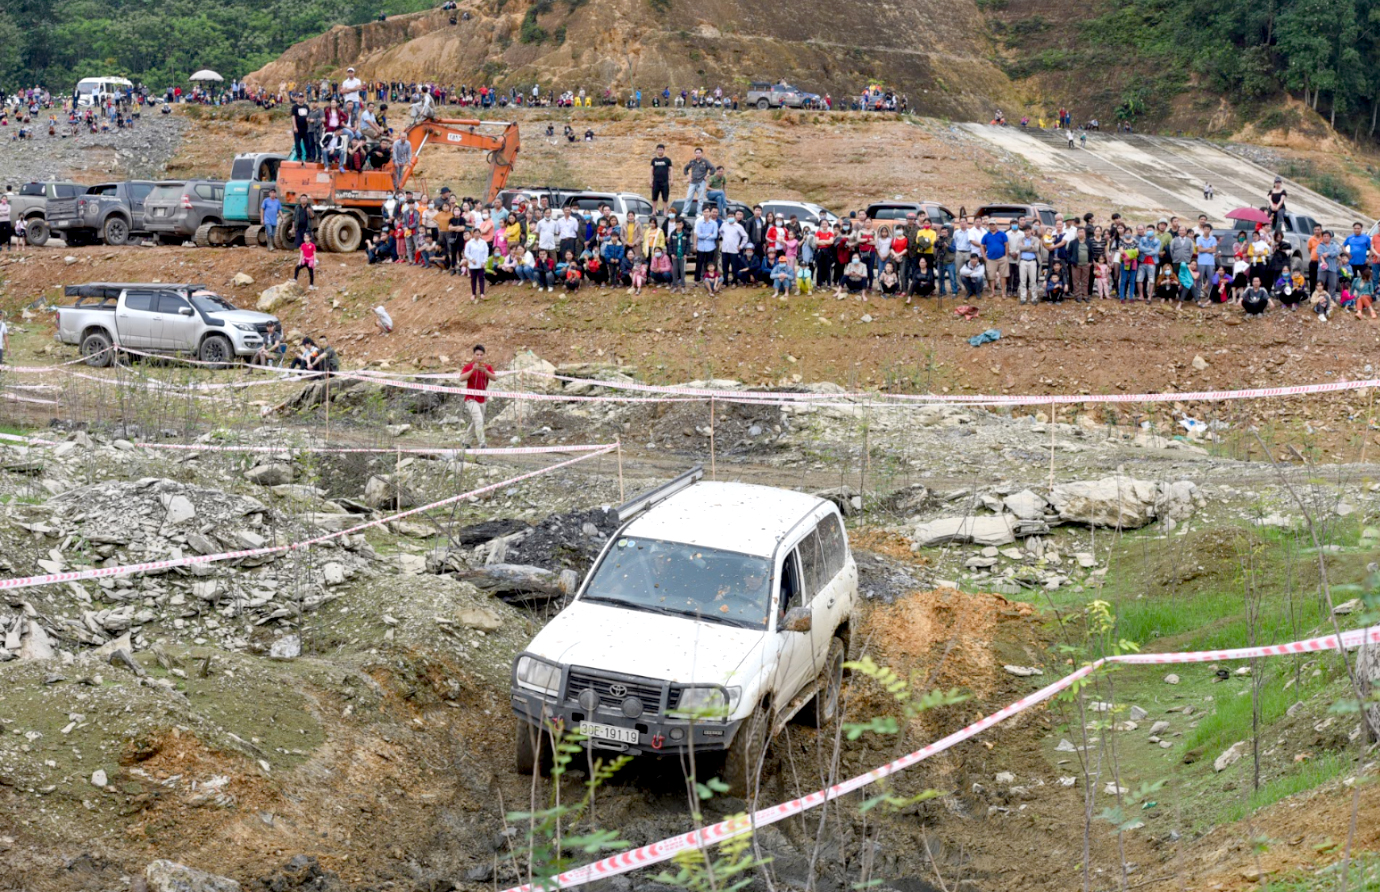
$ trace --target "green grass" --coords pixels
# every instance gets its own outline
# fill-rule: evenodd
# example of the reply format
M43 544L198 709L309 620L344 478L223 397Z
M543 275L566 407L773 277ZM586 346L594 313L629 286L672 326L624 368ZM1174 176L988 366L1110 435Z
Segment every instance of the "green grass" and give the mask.
M1271 892L1336 892L1341 886L1342 861L1338 854L1338 861L1312 872L1301 869L1271 880L1269 886ZM1372 852L1362 852L1353 857L1348 867L1346 889L1350 892L1380 892L1380 855Z
M1355 760L1349 753L1329 753L1317 759L1304 762L1297 770L1262 785L1260 789L1243 799L1238 798L1213 817L1217 821L1226 822L1237 821L1260 809L1299 793L1314 789L1339 777L1356 766Z

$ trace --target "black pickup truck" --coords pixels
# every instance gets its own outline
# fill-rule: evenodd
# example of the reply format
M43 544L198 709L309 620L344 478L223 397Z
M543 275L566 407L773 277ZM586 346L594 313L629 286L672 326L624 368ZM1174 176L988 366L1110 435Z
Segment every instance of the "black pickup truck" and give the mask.
M115 246L127 244L132 233L147 232L144 220L144 201L159 183L148 181L127 181L90 186L84 193L71 198L49 198L46 205L47 226L52 232L62 234L69 245L90 244L99 241Z

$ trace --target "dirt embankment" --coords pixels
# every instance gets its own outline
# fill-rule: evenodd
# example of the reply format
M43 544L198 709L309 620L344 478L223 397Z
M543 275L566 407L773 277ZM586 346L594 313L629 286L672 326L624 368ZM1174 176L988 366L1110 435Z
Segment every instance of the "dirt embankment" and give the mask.
M290 48L281 58L248 76L251 82L273 86L324 76L339 78L349 64L366 80L437 81L456 84L492 83L502 88L585 89L598 97L607 86L626 92L640 86L649 105L652 91L723 87L726 93L744 93L749 81L786 79L803 89L840 98L856 95L873 80L907 93L913 109L944 115L989 115L992 103L1012 98L1009 80L988 58L986 32L974 0L940 4L930 0L902 5L874 2L842 6L810 0L789 9L712 0L695 4L649 3L644 0L574 0L511 4L498 0L471 0L454 13L433 11L350 27L342 26Z

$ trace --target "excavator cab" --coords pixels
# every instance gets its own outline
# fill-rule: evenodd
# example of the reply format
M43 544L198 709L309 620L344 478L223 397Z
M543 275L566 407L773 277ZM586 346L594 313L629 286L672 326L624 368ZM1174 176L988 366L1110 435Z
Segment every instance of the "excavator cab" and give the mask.
M491 168L486 200L491 202L507 182L520 146L518 124L462 119L440 119L417 115L401 137L411 146L411 160L402 171L396 170L391 160L380 168L357 171L337 171L322 163L284 161L278 166L277 189L285 210L285 222L292 220L290 210L305 194L317 215L317 245L330 252L348 253L358 249L367 236L382 229L384 203L398 190L406 189L421 154L430 143L485 151ZM280 225L275 233L275 244L286 248L292 241L290 225ZM502 132L498 137L481 132L482 128L501 128Z

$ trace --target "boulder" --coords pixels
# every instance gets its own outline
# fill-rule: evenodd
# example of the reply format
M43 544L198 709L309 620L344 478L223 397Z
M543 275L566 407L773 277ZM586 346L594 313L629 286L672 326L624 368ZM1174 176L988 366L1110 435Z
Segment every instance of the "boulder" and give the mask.
M256 309L261 312L269 313L273 312L283 304L293 302L299 299L304 293L300 285L291 281L270 287L261 292L256 304Z
M496 631L502 627L502 619L497 612L487 608L474 607L461 609L457 615L457 621L466 628L482 631L488 633Z
M23 636L18 652L18 659L23 660L48 660L56 657L56 652L43 628L35 620L29 619L27 623L27 634Z
M509 366L511 371L522 373L515 376L511 379L520 390L547 392L561 390L562 382L553 377L557 372L555 366L529 350L523 350L516 355Z
M1140 528L1153 520L1158 489L1154 483L1118 475L1099 480L1057 484L1051 491L1051 500L1061 519L1069 522L1124 529Z
M913 548L928 547L953 542L971 542L981 545L1001 546L1013 542L1015 538L1015 528L1010 517L1004 515L991 517L961 517L943 518L917 524L911 538Z
M245 286L254 284L254 280L252 276L242 272L238 272L232 279L232 284L239 286Z
M292 466L282 462L269 462L250 469L244 474L248 481L264 486L278 486L291 483L294 478L294 471Z
M362 501L372 509L389 508L401 509L411 507L415 504L406 485L406 475L403 475L401 487L394 485L396 475L375 475L370 477L366 484Z
M1215 772L1222 772L1228 767L1240 760L1244 755L1248 744L1244 741L1238 741L1232 745L1215 759L1213 768Z
M1048 506L1047 500L1028 489L1019 492L1005 497L1002 501L1005 508L1017 517L1026 520L1043 520Z
M284 636L272 642L269 652L269 658L277 660L293 660L301 655L302 648L300 636L293 634Z
M160 859L152 862L147 866L144 876L149 892L240 892L241 886L236 880L212 874L174 862Z
M1197 509L1205 505L1205 499L1196 484L1190 481L1178 481L1161 485L1159 494L1154 503L1156 516L1163 522L1178 522L1186 520L1192 516Z

